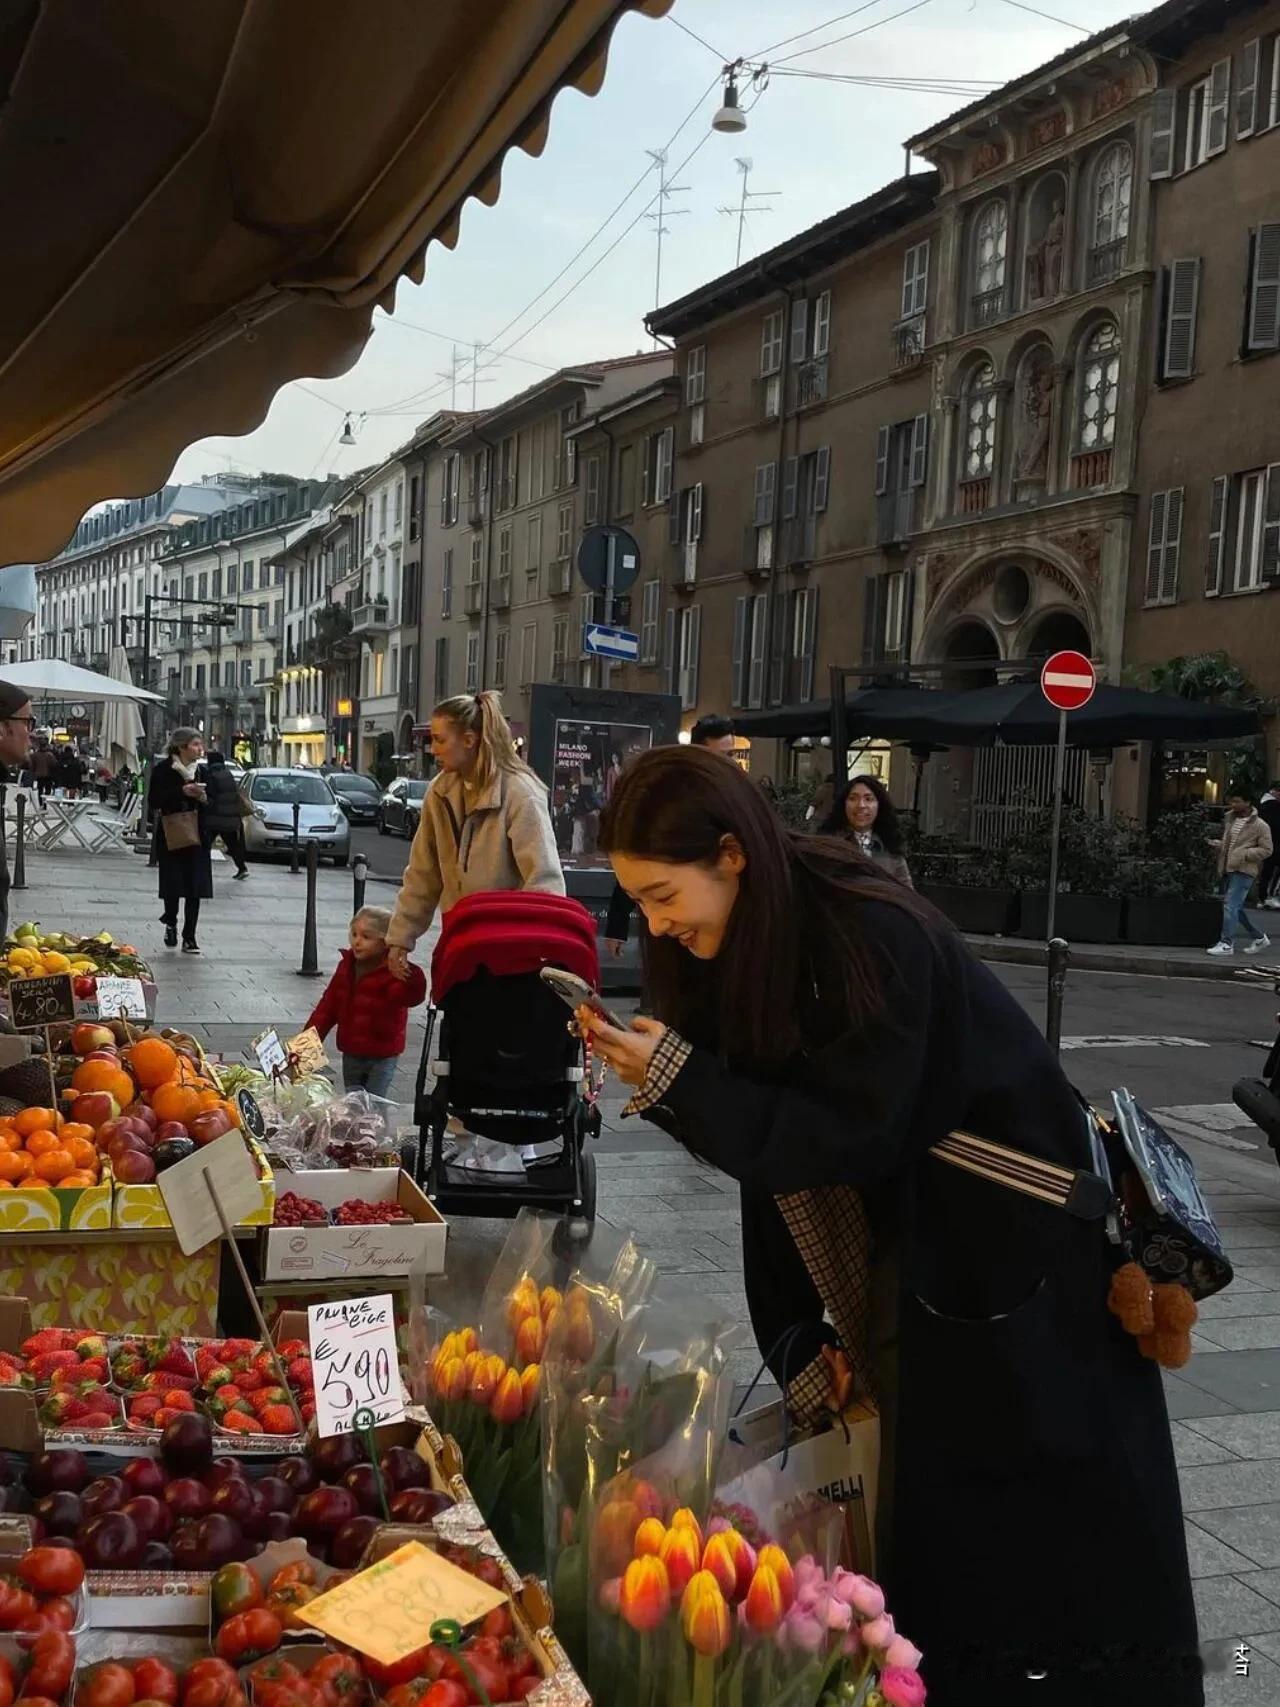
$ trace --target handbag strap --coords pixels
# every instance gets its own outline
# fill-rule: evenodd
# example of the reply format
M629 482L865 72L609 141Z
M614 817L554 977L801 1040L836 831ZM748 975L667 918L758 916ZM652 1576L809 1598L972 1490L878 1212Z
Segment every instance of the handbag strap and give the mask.
M1113 1192L1108 1182L1092 1171L1066 1168L967 1132L954 1131L930 1149L929 1154L953 1166L1067 1212L1082 1220L1103 1220L1112 1206Z

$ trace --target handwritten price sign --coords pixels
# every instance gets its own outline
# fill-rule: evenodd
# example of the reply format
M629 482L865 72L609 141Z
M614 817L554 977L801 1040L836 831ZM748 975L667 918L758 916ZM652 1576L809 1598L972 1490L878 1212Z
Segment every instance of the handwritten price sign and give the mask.
M425 1645L429 1628L439 1619L452 1619L464 1627L507 1602L507 1595L445 1561L420 1543L410 1542L298 1611L300 1620L388 1666Z
M372 1412L377 1425L398 1420L404 1415L402 1383L399 1372L392 1297L386 1295L317 1304L307 1308L315 1387L317 1431L322 1438L352 1431L354 1414L366 1409Z

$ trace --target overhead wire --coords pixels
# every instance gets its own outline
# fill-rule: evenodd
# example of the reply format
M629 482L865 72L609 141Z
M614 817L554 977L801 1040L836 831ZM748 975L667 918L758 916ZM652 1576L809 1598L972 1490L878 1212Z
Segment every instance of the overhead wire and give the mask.
M1024 0L1004 0L1005 3L1017 9L1068 28L1072 28L1087 36L1093 33L1091 29L1074 21L1061 18L1024 3Z
M824 51L835 46L862 36L889 23L899 20L921 9L930 3L930 0L915 0L915 3L886 17L875 20L859 29L800 50L774 63L779 66L784 65L797 58Z
M821 32L865 11L882 2L882 0L863 0L862 4L823 23L811 27L774 43L770 46L746 56L749 62L756 62L765 60L779 48Z
M685 24L672 13L667 13L667 20L713 55L723 67L730 57L722 54L703 38Z

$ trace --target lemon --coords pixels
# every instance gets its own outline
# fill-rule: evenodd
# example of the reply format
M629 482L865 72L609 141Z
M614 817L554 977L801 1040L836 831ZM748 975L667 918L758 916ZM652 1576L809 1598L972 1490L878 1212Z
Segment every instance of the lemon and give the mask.
M59 952L47 952L42 957L44 968L50 974L66 973L70 968L70 960L66 955Z

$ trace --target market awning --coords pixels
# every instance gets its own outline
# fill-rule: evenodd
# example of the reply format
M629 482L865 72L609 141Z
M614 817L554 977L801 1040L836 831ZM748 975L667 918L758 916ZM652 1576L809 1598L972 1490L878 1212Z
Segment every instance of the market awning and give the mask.
M504 153L515 144L536 155L545 143L553 94L566 84L593 95L602 82L610 32L625 9L661 16L671 0L386 0L360 8L344 0L216 0L176 8L167 0L86 6L82 0L21 0L0 19L0 228L9 234L9 264L0 283L0 559L41 562L55 554L92 503L157 490L184 446L205 435L246 433L261 422L278 387L297 376L335 376L354 364L368 336L375 304L391 310L400 274L421 280L430 241L454 245L467 199L497 200Z

